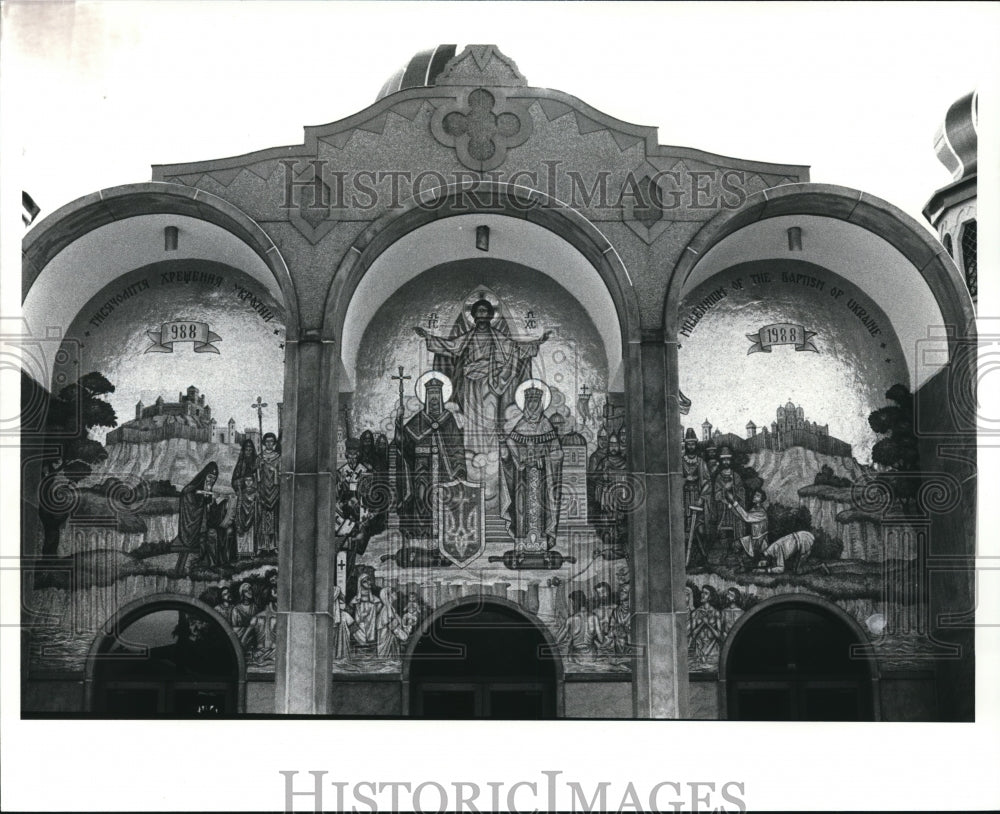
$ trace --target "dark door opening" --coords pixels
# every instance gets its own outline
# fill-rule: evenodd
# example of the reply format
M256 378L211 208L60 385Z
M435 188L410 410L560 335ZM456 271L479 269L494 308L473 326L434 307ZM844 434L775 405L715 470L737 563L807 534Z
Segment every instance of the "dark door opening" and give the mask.
M126 621L121 631L101 644L94 670L94 690L93 713L111 718L208 717L237 714L238 662L231 642L218 623L196 609L161 608Z
M437 618L415 647L410 657L411 713L416 717L447 719L552 719L556 714L556 653L552 652L537 626L518 612L496 603L462 605Z
M851 629L840 619L815 607L799 603L788 603L760 612L739 631L730 649L726 667L728 716L730 720L793 721L854 721L873 720L874 712L871 672L866 657L852 656L851 647L860 643Z

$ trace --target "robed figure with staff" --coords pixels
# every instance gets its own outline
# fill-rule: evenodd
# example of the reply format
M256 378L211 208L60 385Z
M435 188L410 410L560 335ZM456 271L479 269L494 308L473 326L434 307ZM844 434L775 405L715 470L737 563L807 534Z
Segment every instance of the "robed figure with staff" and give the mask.
M404 405L401 397L397 410L394 442L399 456L397 470L397 511L404 541L417 540L429 541L435 535L433 506L435 485L466 479L466 463L463 431L453 413L445 407L452 388L450 380L440 372L430 371L419 378L414 386L423 408L404 422Z

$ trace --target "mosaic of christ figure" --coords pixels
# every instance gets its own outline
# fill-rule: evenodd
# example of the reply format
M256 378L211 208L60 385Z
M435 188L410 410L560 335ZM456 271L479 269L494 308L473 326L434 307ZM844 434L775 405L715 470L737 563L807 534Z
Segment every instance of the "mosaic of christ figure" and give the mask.
M540 345L552 335L548 330L538 339L520 340L513 339L506 321L488 299L482 298L473 303L469 310L472 320L471 326L464 312L460 315L449 337L435 336L418 326L413 329L426 343L427 350L434 355L433 368L447 375L454 385L453 398L465 417L464 442L472 457L473 467L469 474L472 479L477 479L477 470L482 473L481 480L487 488L487 502L495 507L496 494L495 489L499 476L498 464L499 444L502 437L505 411L515 403L514 393L521 384L531 378L532 359L538 355Z

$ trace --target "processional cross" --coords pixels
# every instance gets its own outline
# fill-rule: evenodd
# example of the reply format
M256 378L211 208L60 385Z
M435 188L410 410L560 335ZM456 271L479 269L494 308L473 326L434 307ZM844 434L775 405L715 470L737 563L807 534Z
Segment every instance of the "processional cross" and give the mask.
M410 380L413 378L408 375L404 375L404 366L400 365L398 368L399 375L392 375L391 379L399 382L399 396L400 404L403 404L404 400L404 381Z
M262 402L262 397L258 395L255 403L251 404L251 408L257 411L260 443L262 444L262 439L263 435L262 428L262 412L263 408L268 407L267 403Z

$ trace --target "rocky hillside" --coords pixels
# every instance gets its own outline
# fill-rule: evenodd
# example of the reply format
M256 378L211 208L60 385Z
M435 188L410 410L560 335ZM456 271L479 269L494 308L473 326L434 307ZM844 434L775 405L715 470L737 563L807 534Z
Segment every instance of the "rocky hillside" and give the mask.
M219 466L220 476L214 491L220 498L231 494L231 477L240 452L237 446L172 438L152 443L120 443L107 447L108 458L81 483L80 502L71 521L61 528L59 551L63 555L105 549L127 552L143 544L171 540L177 533L179 498L175 496L151 496L126 508L118 507L98 488L106 479L113 478L133 484L138 477L150 482L167 481L180 492L208 462L213 461ZM123 494L121 498L127 502L128 496Z
M116 444L108 447L108 459L101 466L96 468L88 483L98 483L108 477L112 476L125 480L130 476L138 476L148 481L166 480L181 490L209 461L215 461L219 467L220 473L218 490L228 489L239 454L238 446L199 442L178 438L171 439L152 443L130 443Z
M809 511L812 518L812 523L815 528L820 528L835 537L841 538L841 530L837 521L837 516L854 508L851 497L851 487L842 488L825 485L809 485L801 488L798 492L798 504L806 507Z
M815 477L824 465L830 466L836 476L856 481L863 475L860 465L853 458L826 455L800 447L793 447L783 451L762 450L751 455L749 465L755 469L763 479L769 502L777 502L793 507L800 505L799 488L813 485ZM842 505L837 511L848 507Z

